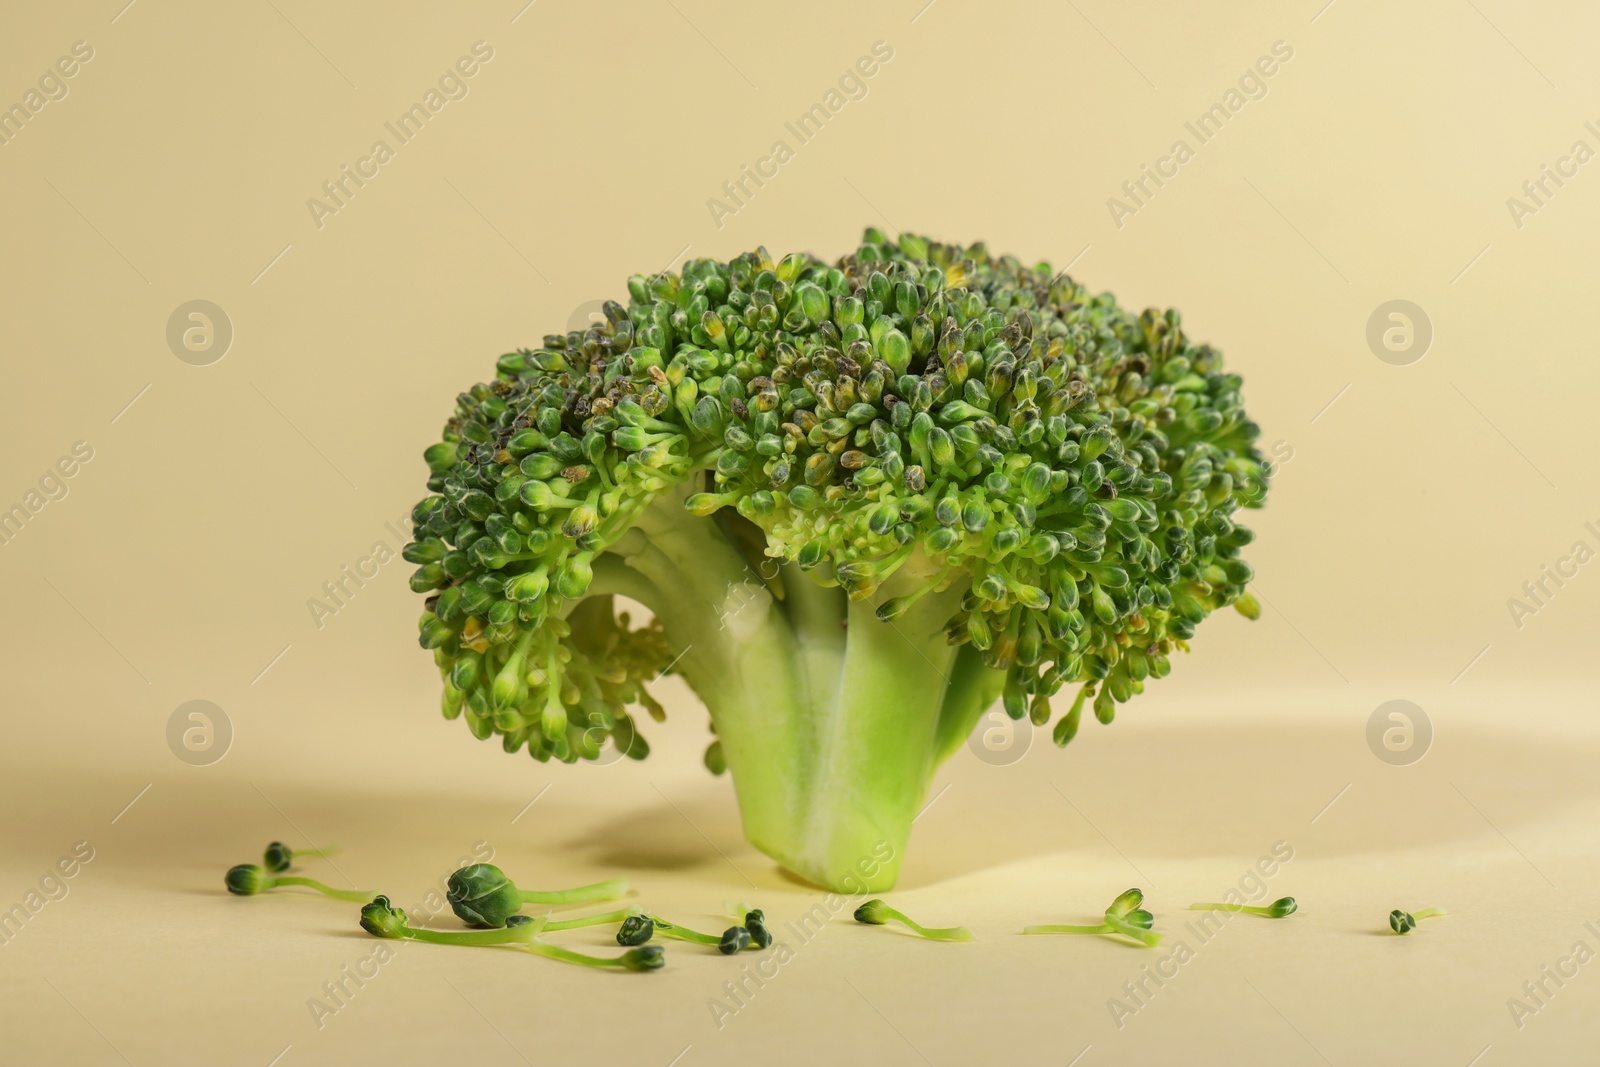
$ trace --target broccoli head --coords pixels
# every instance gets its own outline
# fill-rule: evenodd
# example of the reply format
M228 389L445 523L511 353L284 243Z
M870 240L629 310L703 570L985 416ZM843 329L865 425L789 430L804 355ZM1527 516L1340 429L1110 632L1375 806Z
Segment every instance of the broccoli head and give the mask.
M426 450L430 494L414 508L413 589L428 596L419 636L442 670L444 714L539 760L597 759L606 743L633 759L649 751L630 708L664 717L648 686L666 673L679 674L706 704L715 736L706 766L731 771L748 839L793 872L831 888L869 893L891 887L929 781L998 697L1011 718L1048 724L1057 692L1076 688L1053 737L1068 744L1086 703L1100 722L1169 667L1207 613L1229 604L1254 617L1236 510L1262 504L1267 472L1234 375L1223 373L1220 353L1185 336L1176 312L1132 314L1041 263L869 229L857 251L831 265L802 253L775 262L765 250L628 280L629 304L605 303L603 322L500 357L495 378L460 395L440 441ZM619 595L650 609L641 625L613 603Z

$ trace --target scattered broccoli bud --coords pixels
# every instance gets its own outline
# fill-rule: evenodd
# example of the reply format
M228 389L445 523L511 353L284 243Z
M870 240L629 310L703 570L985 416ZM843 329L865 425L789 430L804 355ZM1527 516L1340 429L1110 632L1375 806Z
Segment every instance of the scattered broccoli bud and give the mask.
M393 907L385 895L377 895L361 909L359 922L362 928L374 936L385 938L399 938L408 936L409 931L404 910Z
M1175 311L1132 313L1041 263L869 228L856 251L831 264L801 253L775 261L765 250L628 280L628 303L607 302L602 320L500 357L494 379L461 393L438 441L425 451L428 495L414 507L413 588L428 595L418 634L442 673L442 714L539 761L596 759L607 742L632 759L648 753L635 712L664 717L649 687L675 672L706 702L716 737L704 756L708 770L732 772L747 836L792 872L837 891L878 892L894 885L911 826L936 768L957 751L993 702L1044 727L1063 688L1075 698L1052 732L1059 745L1075 738L1085 702L1102 723L1169 668L1207 615L1228 604L1255 615L1238 512L1264 503L1267 470L1235 376L1215 349L1188 338ZM617 595L645 603L655 618L639 627L614 608ZM861 856L876 857L871 876L856 869Z
M1106 914L1125 917L1141 907L1144 896L1141 889L1135 887L1125 891L1113 900L1111 904L1106 910Z
M1141 908L1144 893L1139 889L1133 888L1119 895L1106 910L1101 924L1089 925L1050 924L1026 926L1023 934L1063 934L1120 935L1147 947L1154 947L1160 943L1162 935L1152 930L1154 918L1150 912Z
M616 939L619 945L628 946L637 946L648 942L654 934L654 924L648 916L640 915L634 915L624 920L616 935Z
M1205 910L1243 913L1272 918L1282 918L1294 913L1297 909L1297 903L1293 897L1283 897L1265 906L1253 906L1229 903L1195 903L1190 905L1190 910Z
M296 850L278 841L272 841L264 851L264 866L269 872L278 873L287 871L296 859L325 857L333 854L336 850L330 847Z
M499 868L491 864L480 863L461 868L451 875L447 884L447 898L455 914L470 926L501 927L526 904L564 904L594 902L618 899L628 892L628 882L621 878L565 890L549 891L520 891Z
M899 922L919 936L929 940L963 942L974 940L971 931L964 927L938 928L926 928L880 899L873 899L862 904L854 911L854 917L858 923L873 925L884 925L891 921Z
M774 940L770 931L766 926L764 912L760 909L752 908L743 903L725 902L723 911L737 919L742 918L742 924L750 936L752 945L759 949L764 949L770 946Z
M508 916L502 928L459 931L443 931L411 927L403 909L393 907L387 897L380 895L362 908L360 926L373 936L461 946L515 946L545 957L585 966L640 971L660 969L665 963L660 946L637 948L616 957L598 957L572 951L542 940L543 933L636 918L636 908L556 922L519 915Z
M341 890L309 877L281 875L270 875L256 864L239 864L226 871L225 883L229 892L240 896L255 895L274 888L293 886L307 887L335 899L363 903L373 899L374 894L361 890Z
M750 932L745 926L734 926L727 929L721 937L719 944L719 951L725 955L732 955L751 946L753 940Z
M1389 916L1389 925L1394 934L1404 935L1416 928L1417 920L1447 915L1443 909L1429 908L1410 913L1397 909L1391 912Z
M760 911L748 913L745 920L744 927L748 933L752 944L758 949L765 949L773 943L773 938L760 915Z

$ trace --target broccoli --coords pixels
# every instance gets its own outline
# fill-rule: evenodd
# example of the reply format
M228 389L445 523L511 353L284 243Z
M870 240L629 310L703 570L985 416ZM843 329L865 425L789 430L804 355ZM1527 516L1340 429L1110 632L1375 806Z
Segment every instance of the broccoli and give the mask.
M440 441L425 450L430 494L413 509L412 589L428 595L419 633L443 674L443 714L540 761L595 759L606 741L636 760L649 752L630 705L664 718L649 683L678 673L706 704L715 736L704 758L712 772L731 771L747 838L793 873L827 887L861 894L891 888L932 775L962 744L998 696L1009 716L1044 726L1062 686L1078 688L1053 737L1068 744L1087 702L1100 722L1169 667L1207 613L1230 604L1254 618L1250 566L1238 557L1253 535L1231 516L1262 502L1267 471L1240 399L1240 378L1223 372L1219 352L1187 338L1175 312L1131 314L1044 264L868 229L859 248L832 267L804 253L774 261L765 250L628 280L629 306L606 302L603 322L500 357L495 378L460 395ZM635 626L615 597L642 603L654 618Z

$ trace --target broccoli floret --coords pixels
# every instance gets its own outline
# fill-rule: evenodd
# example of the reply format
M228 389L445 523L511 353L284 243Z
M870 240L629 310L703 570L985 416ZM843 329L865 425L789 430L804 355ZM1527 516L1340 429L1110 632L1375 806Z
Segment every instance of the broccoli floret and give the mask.
M607 739L632 759L649 752L629 707L664 717L647 686L666 672L680 675L707 705L715 732L706 766L731 770L748 839L791 871L827 887L863 893L891 888L930 779L999 696L1008 714L1044 726L1062 686L1078 688L1053 737L1069 743L1086 702L1100 721L1169 667L1207 613L1230 603L1252 617L1251 568L1238 557L1252 535L1231 516L1262 501L1267 473L1238 390L1215 349L1188 340L1175 312L1131 314L1048 266L869 229L860 247L833 266L801 253L774 262L765 250L629 281L630 304L606 303L603 322L500 357L495 379L460 395L441 441L426 450L430 494L414 509L413 588L429 595L420 638L443 672L443 714L540 760L596 759ZM616 595L644 604L654 618L637 626L614 606Z

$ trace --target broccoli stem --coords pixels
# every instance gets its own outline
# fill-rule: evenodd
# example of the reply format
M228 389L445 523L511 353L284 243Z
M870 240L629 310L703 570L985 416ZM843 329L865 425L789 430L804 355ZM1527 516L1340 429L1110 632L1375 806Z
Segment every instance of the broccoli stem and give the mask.
M998 691L1004 675L983 665L980 656L950 646L944 628L962 596L958 587L924 595L893 623L877 619L876 602L925 589L937 570L920 557L910 560L870 599L849 601L841 588L826 586L793 564L774 562L784 595L781 601L719 525L683 509L688 486L660 497L636 523L646 537L621 539L609 553L641 579L631 583L608 562L608 590L630 585L684 651L675 668L706 703L734 782L747 839L791 872L816 884L862 893L885 890L895 883L908 838L937 765L956 751Z
M309 877L288 875L275 875L268 879L266 888L281 886L301 886L313 889L331 898L365 904L375 896L372 892L355 889L345 890L334 888L318 880Z
M518 895L524 904L566 904L596 902L614 900L626 895L629 885L626 879L615 879L563 890L543 891L518 890Z

